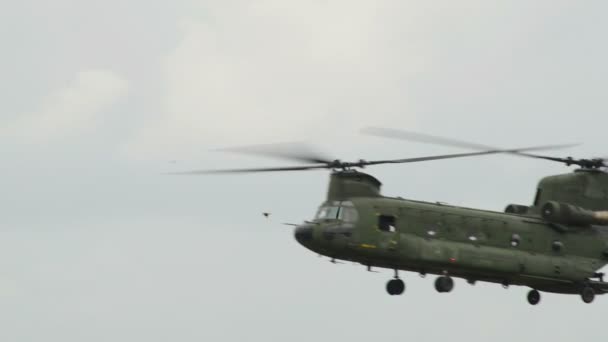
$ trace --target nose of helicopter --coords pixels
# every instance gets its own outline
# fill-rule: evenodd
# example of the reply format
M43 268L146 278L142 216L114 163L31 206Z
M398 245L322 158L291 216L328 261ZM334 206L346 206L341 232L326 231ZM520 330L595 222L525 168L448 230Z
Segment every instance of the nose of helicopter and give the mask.
M295 239L301 244L305 246L312 240L313 236L313 228L312 226L302 225L304 226L299 226L295 228L294 235Z

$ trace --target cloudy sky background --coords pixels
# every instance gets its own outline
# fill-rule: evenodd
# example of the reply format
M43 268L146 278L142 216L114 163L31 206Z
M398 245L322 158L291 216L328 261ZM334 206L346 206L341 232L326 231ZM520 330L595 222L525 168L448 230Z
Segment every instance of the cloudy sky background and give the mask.
M290 229L279 224L310 218L325 194L327 172L201 177L167 177L162 172L200 168L281 165L278 161L209 152L222 146L304 140L341 159L413 157L459 150L359 136L358 129L371 125L409 129L506 147L576 142L584 145L555 155L606 156L608 53L605 42L607 4L603 1L362 1L177 1L169 5L160 1L22 1L0 5L0 154L3 158L0 182L0 341L241 341L336 339L355 341L390 339L428 341L466 336L470 341L494 341L602 338L606 298L585 306L577 296L544 295L540 307L530 307L525 300L526 289L477 284L474 288L459 280L453 294L435 294L431 277L405 276L408 287L404 297L389 297L383 290L391 272L367 273L362 266L332 264L297 245ZM369 171L384 182L384 194L498 210L508 203L530 204L536 183L542 176L569 171L561 165L504 156L375 167ZM262 219L261 211L273 212L271 220Z

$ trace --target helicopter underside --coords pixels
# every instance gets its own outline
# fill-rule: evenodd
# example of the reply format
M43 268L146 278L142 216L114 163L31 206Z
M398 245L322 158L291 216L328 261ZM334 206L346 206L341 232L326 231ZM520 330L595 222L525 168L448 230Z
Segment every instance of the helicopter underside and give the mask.
M469 269L442 267L422 267L415 265L401 265L397 267L389 263L381 262L374 262L368 259L359 261L351 260L371 268L375 267L417 273L423 276L430 274L442 276L447 276L464 279L473 286L476 282L486 282L499 284L505 287L512 286L526 286L543 292L563 294L580 294L582 288L587 285L593 288L596 294L603 294L608 293L608 282L595 281L577 282L560 280L562 279L537 277L520 274L515 275L493 274L486 272L479 272Z
M539 291L563 294L579 294L586 303L591 303L596 295L608 293L608 282L603 282L603 274L595 273L588 274L586 270L582 269L569 274L561 273L555 273L554 269L539 273L538 269L528 268L523 266L509 267L500 267L496 264L484 267L474 267L475 263L460 262L451 258L441 262L430 258L411 258L399 253L397 248L382 249L375 246L345 244L340 243L340 238L334 238L330 244L310 244L305 238L312 239L313 235L303 237L302 232L308 231L306 227L300 227L296 232L296 239L306 247L317 253L330 257L334 262L336 259L354 262L364 265L371 271L375 268L384 268L396 271L394 278L387 283L387 291L392 295L400 295L405 289L405 284L399 277L398 271L416 272L423 276L430 274L438 275L435 285L438 292L450 292L454 286L453 278L462 278L472 285L478 282L486 282L500 284L506 288L510 286L526 286L532 288L528 296L529 303L535 305L541 300ZM539 255L536 260L530 261L537 264L545 256ZM419 241L415 241L419 248L426 243ZM599 281L589 279L597 277Z

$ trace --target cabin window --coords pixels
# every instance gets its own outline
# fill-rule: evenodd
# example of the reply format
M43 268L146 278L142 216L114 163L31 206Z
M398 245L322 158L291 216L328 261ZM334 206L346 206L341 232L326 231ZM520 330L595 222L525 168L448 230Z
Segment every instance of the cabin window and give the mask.
M428 237L435 237L440 234L441 228L441 222L437 222L436 224L432 224L427 226L426 229L426 233Z
M396 232L396 219L394 216L386 215L379 215L378 218L378 229L385 232Z
M555 252L561 252L563 248L563 243L561 241L557 241L557 240L552 243L552 250Z
M511 238L510 245L513 247L517 247L519 246L521 241L521 237L517 234L513 234Z

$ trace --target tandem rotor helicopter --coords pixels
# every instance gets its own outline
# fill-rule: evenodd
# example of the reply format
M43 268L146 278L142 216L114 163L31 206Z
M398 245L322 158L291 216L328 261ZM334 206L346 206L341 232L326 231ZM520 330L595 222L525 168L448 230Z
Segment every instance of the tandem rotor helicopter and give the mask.
M367 128L362 131L369 135L472 149L476 152L387 160L345 162L328 159L312 153L282 152L256 147L237 149L232 151L276 156L306 163L300 166L244 169L191 171L177 174L202 174L293 171L323 169L331 170L327 196L313 219L295 227L295 239L306 248L330 258L351 261L367 266L392 269L396 275L385 285L389 295L404 294L405 284L397 272L404 271L438 275L434 284L439 293L451 292L454 287L453 277L463 278L470 283L487 282L531 287L526 299L534 306L540 302L542 292L578 294L585 303L591 303L596 295L608 293L608 284L599 270L608 263L608 186L607 159L599 158L591 159L559 158L533 154L529 152L572 146L563 145L505 149L399 130L379 128ZM539 183L532 205L509 204L504 213L383 196L380 191L381 182L371 175L357 170L371 165L409 163L486 155L504 153L580 166L573 173L545 177Z

